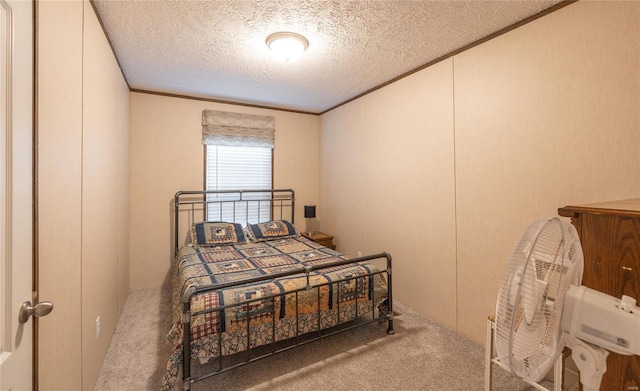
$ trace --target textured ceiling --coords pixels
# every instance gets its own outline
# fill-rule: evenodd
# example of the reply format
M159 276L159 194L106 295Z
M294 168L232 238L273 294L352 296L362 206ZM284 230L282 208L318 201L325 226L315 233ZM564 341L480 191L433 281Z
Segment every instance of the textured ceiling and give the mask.
M317 113L327 110L384 83L546 9L560 1L405 1L324 1L304 0L204 1L94 0L95 7L107 33L130 87L134 89L206 98ZM309 48L298 61L287 63L274 57L265 45L266 36L276 31L293 31L303 35L309 40Z

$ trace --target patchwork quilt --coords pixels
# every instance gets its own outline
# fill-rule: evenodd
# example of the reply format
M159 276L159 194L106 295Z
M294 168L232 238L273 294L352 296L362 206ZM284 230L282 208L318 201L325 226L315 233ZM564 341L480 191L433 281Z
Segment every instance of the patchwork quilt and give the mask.
M251 284L241 284L248 278L273 274L307 266L333 262L347 258L343 255L300 236L270 240L230 245L195 248L187 245L180 250L172 266L173 304L173 326L167 337L175 348L167 364L162 383L162 390L172 390L182 364L183 345L182 300L197 289L222 283L237 282L237 285L221 290L204 292L193 295L190 300L192 314L211 307L217 310L192 316L191 321L191 358L203 360L236 353L252 348L335 326L370 312L386 298L387 286L384 274L364 276L379 271L375 265L357 263L310 272L309 282L312 288L292 293L287 293L307 286L307 278L304 273ZM233 307L221 308L216 307L244 303Z

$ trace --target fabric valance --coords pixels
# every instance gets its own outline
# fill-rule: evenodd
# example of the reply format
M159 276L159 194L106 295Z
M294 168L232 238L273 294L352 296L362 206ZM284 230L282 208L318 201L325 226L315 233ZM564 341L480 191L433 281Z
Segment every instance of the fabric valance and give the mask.
M245 114L213 110L203 110L202 121L203 128L202 143L208 145L240 146L263 147L274 148L275 132L275 116L266 116Z

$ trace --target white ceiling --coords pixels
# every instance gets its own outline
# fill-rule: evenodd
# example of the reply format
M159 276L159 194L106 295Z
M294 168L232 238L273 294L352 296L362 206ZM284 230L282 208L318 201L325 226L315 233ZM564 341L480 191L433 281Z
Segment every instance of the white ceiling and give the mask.
M560 0L494 1L434 1L400 0L389 1L305 0L202 1L94 0L94 4L131 89L174 94L315 113L323 112L365 92L555 5ZM287 63L275 58L265 45L266 36L276 31L292 31L303 35L309 40L309 48L298 61Z

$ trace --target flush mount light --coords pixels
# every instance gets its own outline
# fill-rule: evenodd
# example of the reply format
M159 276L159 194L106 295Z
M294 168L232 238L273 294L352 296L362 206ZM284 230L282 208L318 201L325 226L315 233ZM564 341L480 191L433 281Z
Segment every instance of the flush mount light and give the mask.
M308 48L309 44L308 40L303 36L299 34L291 32L277 32L270 35L266 38L266 44L274 54L288 62L290 61L294 61L300 57L304 51Z

